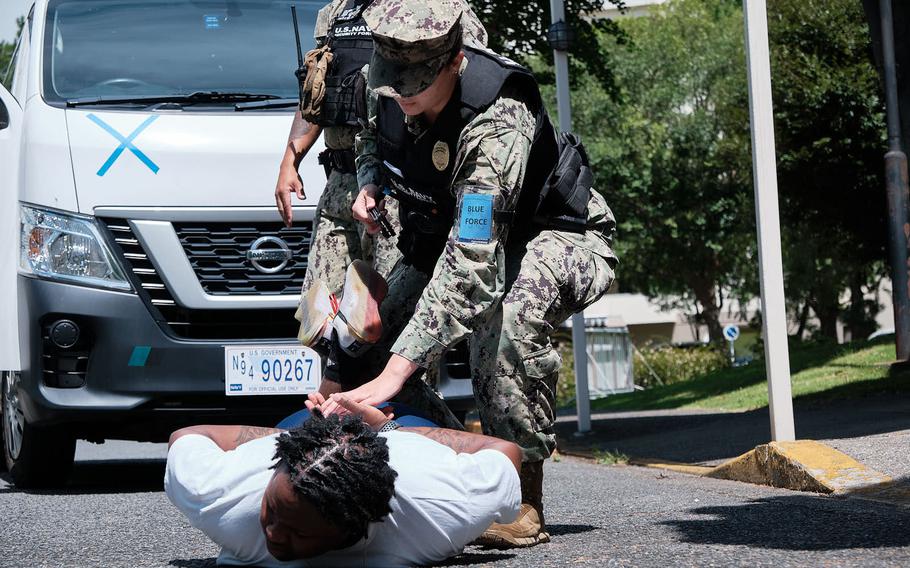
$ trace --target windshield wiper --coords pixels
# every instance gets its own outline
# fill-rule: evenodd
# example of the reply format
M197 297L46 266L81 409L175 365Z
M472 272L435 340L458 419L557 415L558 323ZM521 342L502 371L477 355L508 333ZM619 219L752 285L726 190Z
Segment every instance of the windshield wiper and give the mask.
M216 91L206 92L200 91L188 94L124 97L96 97L73 99L66 101L67 107L128 104L147 105L162 103L192 104L213 102L218 103L232 103L266 101L274 99L281 99L277 95L235 92L220 92Z
M236 111L256 110L265 109L287 108L296 106L300 103L298 98L276 98L274 99L251 102L241 102L234 105Z

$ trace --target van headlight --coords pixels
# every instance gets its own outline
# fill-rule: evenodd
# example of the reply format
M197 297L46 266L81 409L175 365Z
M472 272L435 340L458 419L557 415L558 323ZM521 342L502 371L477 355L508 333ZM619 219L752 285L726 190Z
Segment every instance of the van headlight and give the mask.
M131 290L132 286L126 278L123 269L115 259L92 218L57 212L22 205L20 209L21 219L20 258L20 272L47 278L119 290Z

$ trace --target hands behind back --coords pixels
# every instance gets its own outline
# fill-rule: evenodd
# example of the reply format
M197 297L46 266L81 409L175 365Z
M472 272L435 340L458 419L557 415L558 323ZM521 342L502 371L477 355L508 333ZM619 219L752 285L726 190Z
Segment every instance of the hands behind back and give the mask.
M306 404L308 409L312 410L317 407L326 416L333 414L354 414L363 417L366 422L373 426L372 420L378 420L377 412L383 412L373 406L393 399L401 390L406 382L419 368L417 364L398 354L392 354L384 369L379 376L355 389L341 393L334 393L327 399L320 393L311 394ZM379 423L380 427L392 416L385 416L383 421Z
M334 414L345 415L349 414L361 417L374 431L378 431L383 425L394 417L394 413L391 407L387 407L380 409L373 406L356 401L345 393L333 393L327 401L319 392L310 395L304 405L312 412L317 408L326 415Z

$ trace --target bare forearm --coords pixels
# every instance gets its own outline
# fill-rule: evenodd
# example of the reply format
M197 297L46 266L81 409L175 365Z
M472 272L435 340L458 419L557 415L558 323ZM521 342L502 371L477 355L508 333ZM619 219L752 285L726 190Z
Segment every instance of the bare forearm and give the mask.
M282 432L284 430L273 428L239 425L199 425L188 427L178 430L171 434L169 441L169 447L178 439L187 435L200 435L210 438L222 449L226 451L232 450L244 443L276 433Z
M292 165L297 168L300 162L318 138L321 132L321 126L310 123L303 119L299 111L297 111L289 133L287 145L283 163L287 165Z
M514 443L490 436L442 428L418 427L404 427L399 430L422 435L448 447L459 453L467 453L472 454L487 449L495 450L505 454L520 472L522 456L520 447Z

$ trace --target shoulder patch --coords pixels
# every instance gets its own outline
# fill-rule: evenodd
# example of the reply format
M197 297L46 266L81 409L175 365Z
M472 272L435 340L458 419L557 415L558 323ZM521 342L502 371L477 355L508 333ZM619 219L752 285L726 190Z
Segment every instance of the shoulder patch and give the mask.
M458 224L458 242L487 243L491 242L493 233L493 206L494 196L490 194L463 194L460 208Z

